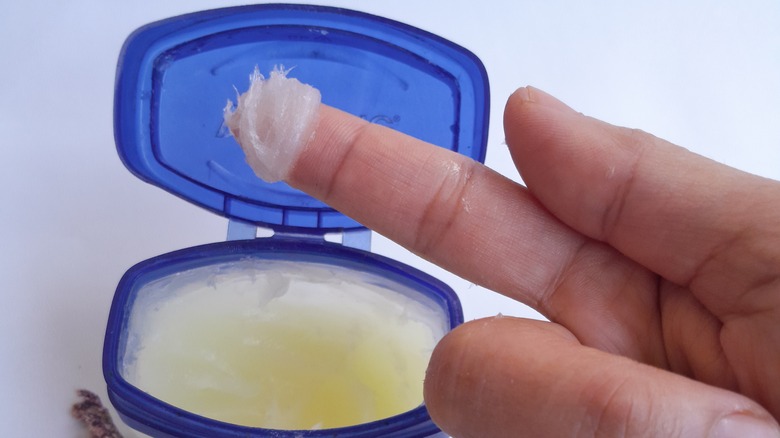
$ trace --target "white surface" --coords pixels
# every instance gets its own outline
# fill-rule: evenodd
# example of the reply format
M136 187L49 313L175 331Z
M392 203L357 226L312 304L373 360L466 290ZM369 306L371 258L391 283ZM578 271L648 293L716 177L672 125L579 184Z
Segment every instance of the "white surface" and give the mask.
M105 321L113 291L122 273L134 263L171 250L225 239L226 221L134 178L121 164L115 152L112 134L112 97L115 63L123 40L133 29L152 21L183 13L232 4L217 1L161 2L147 0L131 2L91 1L47 2L0 0L0 135L3 155L0 176L0 275L4 302L0 309L0 436L80 437L78 425L67 413L77 387L94 389L105 399L100 359ZM733 2L690 1L634 2L430 1L406 0L389 2L325 1L319 3L349 7L400 20L443 36L469 48L483 60L490 75L493 99L487 164L513 178L518 178L503 144L501 115L506 97L518 86L531 84L555 94L580 111L617 124L638 127L722 162L780 180L780 4L776 0ZM377 237L374 249L425 269L448 282L461 294L468 319L498 313L533 316L529 309L444 273Z

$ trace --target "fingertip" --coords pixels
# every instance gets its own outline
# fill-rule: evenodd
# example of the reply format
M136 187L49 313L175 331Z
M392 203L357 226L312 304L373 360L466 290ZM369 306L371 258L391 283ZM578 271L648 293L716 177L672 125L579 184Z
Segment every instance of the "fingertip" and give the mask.
M529 102L533 102L531 95L530 86L523 86L515 90L510 96L507 103L514 102L520 104Z
M506 103L504 113L504 126L506 131L507 126L510 126L510 121L516 117L522 110L523 106L532 105L534 102L531 96L530 86L525 86L517 89L510 95Z
M576 344L576 339L566 328L546 322L498 315L467 322L446 335L437 345L431 357L424 382L424 400L431 418L441 429L452 436L467 436L478 429L484 436L499 436L503 433L514 434L507 427L506 417L511 416L510 412L522 408L526 394L516 397L525 385L519 376L515 375L516 367L522 368L524 361L515 362L512 358L528 339L542 338L546 347L553 348L560 344ZM523 340L516 338L519 329L523 334ZM494 385L496 381L502 381L502 389Z
M518 157L516 155L526 148L540 143L540 139L556 134L568 121L561 119L581 116L562 101L539 89L531 86L525 86L518 89L510 95L505 107L504 116L504 129L507 143L516 161Z
M536 195L537 175L541 174L542 181L552 167L556 168L562 164L555 155L561 141L566 139L566 133L573 129L579 129L588 124L588 120L561 101L542 90L529 86L518 89L508 98L503 117L505 141L515 166L528 188Z
M461 377L460 369L464 366L461 362L463 352L467 351L473 331L468 329L474 322L468 322L457 327L438 342L431 356L424 380L423 394L426 407L433 421L441 428L452 429L450 414L452 410L449 401L459 399L455 393L459 385L452 385L453 379L459 384L470 385L465 379L469 378L469 372Z
M431 356L424 381L424 398L427 409L433 421L443 430L453 436L462 431L468 429L469 416L461 415L459 407L464 397L472 399L479 397L474 391L478 386L474 379L479 378L480 374L474 372L471 361L473 350L472 345L475 339L480 338L485 326L491 324L491 318L467 322L459 326L442 338L436 346Z
M575 111L571 107L566 104L552 95L540 89L530 86L525 86L517 89L511 94L507 102L505 113L513 113L524 106L535 106L569 112Z

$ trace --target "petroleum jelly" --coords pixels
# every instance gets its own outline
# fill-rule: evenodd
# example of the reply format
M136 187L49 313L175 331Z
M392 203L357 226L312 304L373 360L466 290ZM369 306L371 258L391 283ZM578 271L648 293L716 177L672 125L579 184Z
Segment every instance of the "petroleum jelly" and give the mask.
M434 346L447 330L447 317L432 302L401 285L378 276L329 265L315 263L250 259L178 272L144 285L139 291L130 316L123 375L132 384L167 403L210 418L242 425L291 430L341 427L381 419L413 409L422 403L422 384L427 363Z
M250 87L245 93L238 96L236 109L230 100L223 111L224 120L231 133L235 137L245 154L247 162L258 177L270 182L280 181L287 176L295 161L313 135L321 99L320 92L309 85L303 84L296 79L286 77L290 70L286 70L281 66L277 66L266 79L256 67L250 78Z

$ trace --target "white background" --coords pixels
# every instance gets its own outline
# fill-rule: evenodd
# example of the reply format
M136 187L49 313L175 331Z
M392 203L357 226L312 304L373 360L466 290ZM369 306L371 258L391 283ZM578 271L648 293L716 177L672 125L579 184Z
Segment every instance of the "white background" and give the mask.
M0 436L77 437L83 433L68 413L76 387L90 388L106 398L100 365L103 333L110 301L119 278L133 263L176 249L225 239L226 221L134 178L119 162L112 137L112 97L116 58L126 35L143 24L173 15L240 3L199 0L186 2L134 1L0 1L0 295ZM552 93L580 111L616 124L641 128L707 156L757 174L780 180L780 1L662 1L639 3L617 1L577 2L414 1L324 1L320 4L343 6L392 18L431 31L470 49L482 59L490 76L492 96L488 165L514 179L519 179L503 143L501 116L505 99L518 86L530 84ZM462 297L467 319L499 313L534 316L530 310L422 262L378 237L374 249L422 268L447 281Z

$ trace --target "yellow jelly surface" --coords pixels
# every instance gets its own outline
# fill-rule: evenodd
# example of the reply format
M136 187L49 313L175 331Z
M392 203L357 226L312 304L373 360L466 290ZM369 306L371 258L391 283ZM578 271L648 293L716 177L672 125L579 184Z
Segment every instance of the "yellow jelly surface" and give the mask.
M430 302L413 298L399 285L391 291L388 281L334 266L276 261L249 260L236 263L197 269L152 282L140 290L131 315L124 375L134 385L165 402L202 416L241 425L290 430L334 428L369 422L404 412L422 404L422 381L433 347L446 331L446 316Z

